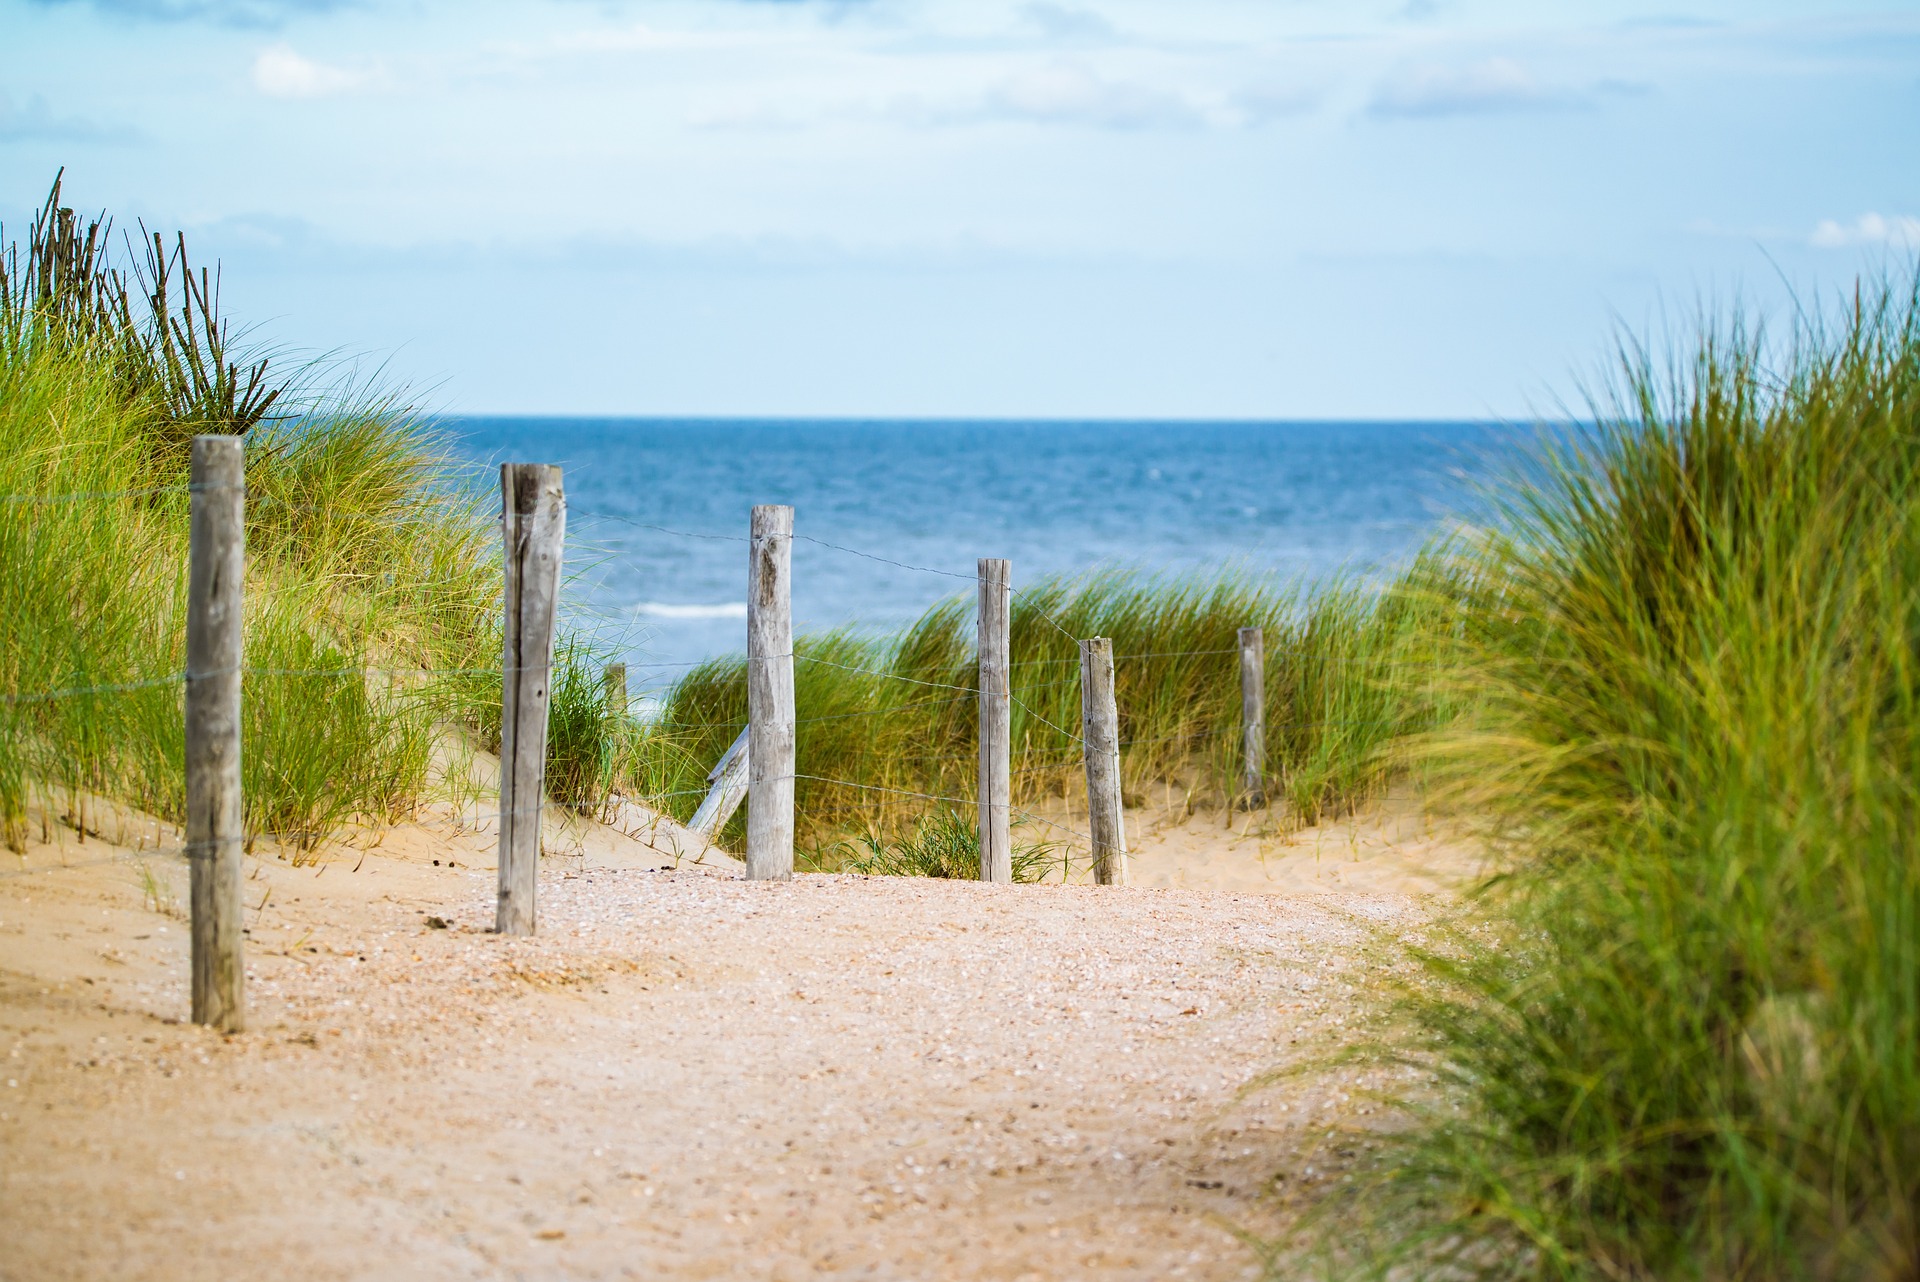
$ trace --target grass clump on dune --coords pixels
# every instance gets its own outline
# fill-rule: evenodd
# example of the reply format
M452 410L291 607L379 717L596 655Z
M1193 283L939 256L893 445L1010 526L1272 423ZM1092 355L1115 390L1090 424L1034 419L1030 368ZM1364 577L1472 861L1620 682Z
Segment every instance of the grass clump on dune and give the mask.
M1630 354L1620 394L1591 435L1549 446L1504 494L1504 523L1461 556L1465 626L1450 646L1463 718L1430 745L1457 804L1498 824L1501 876L1410 1005L1422 1034L1411 1061L1438 1074L1443 1096L1421 1107L1374 1201L1381 1275L1525 1278L1912 1278L1920 1275L1920 613L1920 307L1912 290L1882 290L1827 330L1807 324L1776 352L1739 323L1712 331L1674 372Z
M474 701L455 697L436 672L497 665L498 571L489 530L476 505L451 488L433 436L400 406L354 394L316 395L235 356L211 279L188 272L183 245L169 252L134 241L130 268L116 268L108 226L83 223L60 206L58 185L24 245L8 245L0 275L0 624L9 639L0 657L0 833L18 849L32 793L84 835L89 797L107 797L177 821L183 808L182 708L189 440L199 432L244 432L249 486L244 762L247 829L309 847L345 818L396 819L424 795L437 720Z
M1084 794L1077 637L1107 636L1114 640L1124 782L1135 799L1157 788L1192 805L1230 806L1239 798L1240 707L1236 629L1256 625L1266 628L1267 745L1270 785L1285 798L1293 822L1310 825L1383 791L1393 766L1387 749L1400 736L1425 728L1431 714L1425 693L1430 661L1413 642L1423 627L1412 598L1351 585L1288 591L1239 575L1177 580L1116 572L1023 587L1014 596L1010 629L1014 805L1031 808L1051 797L1066 798L1068 813ZM850 832L882 842L908 838L925 813L971 799L977 771L974 624L970 597L940 603L899 635L875 638L840 631L796 641L797 765L797 807L802 839L824 849ZM746 722L745 661L734 657L706 663L667 691L661 713L641 729L629 766L635 789L686 818L698 803L706 772Z
M852 852L840 861L839 872L869 875L912 876L964 880L978 879L980 864L979 834L976 814L943 809L926 812L907 835L889 842L869 833L857 839ZM1052 848L1046 843L1018 843L1013 847L1011 863L1013 880L1018 883L1040 881L1055 860Z

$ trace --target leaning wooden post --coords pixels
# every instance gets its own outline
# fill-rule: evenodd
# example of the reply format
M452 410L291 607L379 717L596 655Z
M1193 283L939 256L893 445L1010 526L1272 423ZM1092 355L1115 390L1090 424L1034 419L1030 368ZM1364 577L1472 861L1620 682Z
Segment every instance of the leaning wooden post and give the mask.
M629 705L628 693L627 666L623 661L607 664L604 670L604 683L607 710L612 716L623 717L627 714Z
M1010 560L983 558L978 560L978 736L979 756L977 798L981 881L1010 883L1012 879L1010 819Z
M743 729L706 777L711 787L687 827L691 831L711 839L716 838L746 796L749 787L748 768L750 727Z
M746 876L753 880L789 880L793 872L795 765L795 694L790 591L793 508L782 505L756 505L751 512L748 612L748 686L749 706Z
M1242 788L1248 807L1258 807L1264 803L1265 738L1264 653L1263 630L1257 626L1238 629L1240 679L1242 700Z
M245 1022L242 895L243 803L241 767L243 630L242 617L245 558L243 443L237 435L200 435L191 444L189 574L186 635L185 752L186 786L186 839L190 865L191 935L191 1019L227 1032L241 1031Z
M550 675L565 529L565 512L561 468L543 464L502 464L501 469L504 570L504 633L501 736L500 807L496 931L506 935L532 935L536 928L536 894L550 694Z
M1109 638L1096 637L1080 641L1084 748L1094 880L1101 885L1126 885L1126 856L1112 644Z

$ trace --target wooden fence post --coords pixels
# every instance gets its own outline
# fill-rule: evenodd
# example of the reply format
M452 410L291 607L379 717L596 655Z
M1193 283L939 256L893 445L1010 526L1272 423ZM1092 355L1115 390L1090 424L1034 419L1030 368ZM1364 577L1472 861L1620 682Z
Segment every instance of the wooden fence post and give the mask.
M1242 699L1242 787L1248 807L1254 808L1264 804L1265 735L1264 712L1264 634L1260 627L1245 627L1238 630L1239 662Z
M529 936L536 930L536 896L555 617L565 534L565 511L561 468L552 464L506 464L501 465L504 592L500 805L496 932Z
M793 872L795 765L795 692L790 589L793 508L785 505L755 505L751 514L747 641L749 711L746 876L754 880L789 880Z
M977 798L981 881L1010 883L1012 879L1010 828L1010 560L982 558L978 560L978 734L979 756Z
M616 717L624 717L628 711L628 697L627 666L623 661L606 665L604 672L604 683L608 711Z
M747 794L748 785L750 727L742 730L707 776L711 788L687 826L689 830L711 839L716 838Z
M1108 638L1096 637L1080 641L1084 748L1094 880L1101 885L1126 885L1126 855L1112 643Z
M245 477L243 443L238 435L199 435L192 439L190 470L190 530L185 703L186 837L190 866L191 938L191 1019L230 1033L245 1025L242 877L244 811L241 774Z

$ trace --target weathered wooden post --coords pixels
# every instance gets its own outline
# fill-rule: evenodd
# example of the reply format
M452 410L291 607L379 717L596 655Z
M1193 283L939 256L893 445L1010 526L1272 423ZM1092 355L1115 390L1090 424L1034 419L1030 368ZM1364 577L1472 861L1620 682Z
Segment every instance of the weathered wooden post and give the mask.
M978 781L977 798L981 881L1011 883L1012 875L1010 828L1010 560L982 558L978 560Z
M1126 885L1126 855L1112 643L1110 639L1097 637L1080 641L1084 748L1094 880L1101 885Z
M795 697L790 588L793 508L781 505L755 505L751 514L747 641L749 713L746 871L750 880L789 880L793 871L795 764Z
M190 865L191 937L191 1019L230 1033L245 1025L242 877L243 799L241 774L245 477L243 443L238 435L199 435L192 440L190 462L190 529L185 702L186 839Z
M689 830L711 839L717 837L748 792L749 737L752 729L744 728L708 774L709 791L687 826Z
M565 535L565 510L561 468L552 464L506 464L501 465L504 592L500 805L496 932L529 936L536 930L536 896L555 617Z
M604 670L604 685L608 712L617 717L624 717L628 711L627 666L623 661L607 664Z
M1263 631L1259 626L1238 629L1239 661L1242 702L1242 789L1246 796L1246 803L1251 809L1264 804L1265 733L1264 716L1264 650Z

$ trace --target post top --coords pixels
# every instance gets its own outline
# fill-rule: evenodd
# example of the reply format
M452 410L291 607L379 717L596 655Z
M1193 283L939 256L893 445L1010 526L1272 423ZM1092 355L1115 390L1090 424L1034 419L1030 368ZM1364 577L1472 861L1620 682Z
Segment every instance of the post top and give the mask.
M241 437L235 434L201 434L192 437L190 453L190 480L197 494L210 490L235 490L244 485L244 446Z
M750 527L754 535L790 535L792 531L794 510L791 505L766 504L753 506L751 510Z
M509 510L519 515L531 515L544 499L556 503L562 502L564 497L562 468L556 464L502 462L500 466L502 493Z

